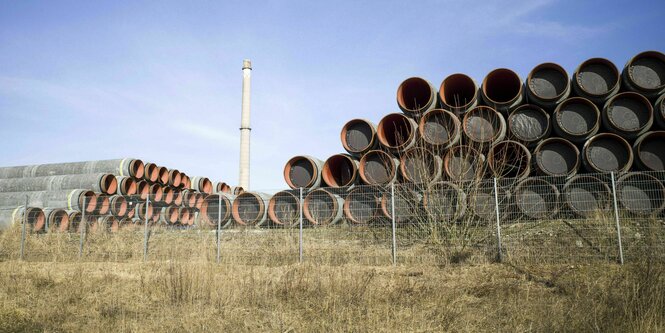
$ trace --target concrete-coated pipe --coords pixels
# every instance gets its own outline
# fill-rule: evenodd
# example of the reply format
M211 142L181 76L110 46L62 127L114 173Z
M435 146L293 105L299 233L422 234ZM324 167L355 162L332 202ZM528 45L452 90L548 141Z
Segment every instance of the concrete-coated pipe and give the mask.
M135 205L135 212L134 216L142 221L146 221L146 214L147 212L147 219L151 219L153 215L154 208L153 204L149 204L146 212L146 203L144 202L140 202Z
M359 165L359 174L363 183L370 185L389 185L397 180L397 176L399 164L399 160L386 152L379 150L374 150L366 153L361 159Z
M143 176L143 161L131 158L124 159L97 161L46 164L30 165L0 168L0 179L41 177L63 175L70 175L94 173L111 173L118 176L128 176L140 178Z
M569 77L565 69L555 63L543 63L536 66L528 75L526 85L526 90L528 102L550 111L554 110L559 103L568 98L571 91L571 86Z
M605 214L611 209L612 197L611 190L607 183L594 176L586 175L577 175L568 180L562 189L563 195L563 201L570 212L579 217L587 218L594 217L600 214Z
M76 189L74 190L44 191L22 192L18 192L0 193L0 207L16 207L22 204L25 204L26 196L28 197L29 206L50 207L72 209L81 210L85 208L86 212L91 213L96 209L97 198L93 191L82 189Z
M604 106L602 114L602 123L606 129L627 139L633 139L643 134L651 128L653 123L653 107L647 98L635 92L624 92L615 95L608 100Z
M68 228L69 231L74 232L79 231L80 223L81 223L82 215L80 211L74 210L66 210L66 211L68 215L68 219L69 223Z
M407 151L401 156L399 168L402 176L405 181L418 184L424 184L426 185L440 180L443 172L443 161L441 157L424 148L416 147Z
M485 104L506 115L519 106L524 100L524 91L521 78L516 73L509 69L503 68L493 70L487 74L482 83L481 94L483 100Z
M157 165L149 162L150 163L145 163L144 168L144 172L143 177L138 177L151 183L153 183L157 182L159 175L159 170Z
M182 191L183 199L183 206L186 207L192 208L196 206L197 202L198 199L195 191L186 189Z
M161 215L161 208L159 207L155 207L154 211L153 209L153 214L149 219L149 220L151 223L151 225L153 225L159 222Z
M194 192L194 194L196 198L196 203L194 207L192 207L196 210L200 210L202 208L206 194L198 192Z
M608 133L603 133L595 135L584 144L582 152L582 159L585 169L589 172L595 172L606 173L613 172L620 173L629 171L633 163L633 158L632 148L626 140L616 134Z
M181 184L179 187L180 188L191 189L192 187L192 185L191 178L187 175L183 173L182 175L182 179Z
M517 184L514 190L514 198L516 206L521 214L527 218L536 220L541 219L549 219L553 218L558 214L559 208L559 201L560 193L556 186L547 181L540 178L527 178Z
M193 212L191 208L185 207L179 207L178 210L178 222L179 224L184 226L192 224L193 216Z
M137 182L134 178L126 176L116 176L117 184L117 189L116 193L123 195L127 195L129 196L137 194Z
M392 113L383 117L379 123L377 129L377 136L379 143L389 151L395 154L402 152L411 148L416 145L417 139L418 125L415 120L399 113Z
M68 190L84 188L99 192L110 194L116 193L117 189L117 181L114 175L106 173L100 173L96 174L63 175L40 177L26 178L0 179L0 192L18 192L41 191L51 191Z
M661 94L665 93L665 54L655 51L647 51L638 54L629 60L623 70L622 75L622 82L627 90L635 91L651 99L656 99Z
M458 186L450 182L439 182L430 185L423 195L423 206L429 217L436 222L447 222L460 220L466 214L467 206L467 197L465 192Z
M523 179L529 176L531 169L531 155L527 147L516 141L508 141L502 141L491 147L488 153L487 158L489 168L493 175L498 178L515 178L516 181Z
M600 112L594 103L587 99L579 97L573 97L565 100L557 106L552 116L552 124L554 132L559 136L575 143L583 143L598 132L600 127Z
M341 141L344 148L348 153L354 156L359 157L368 151L378 148L378 141L376 137L376 126L370 121L363 119L352 119L345 124L342 129L340 135Z
M599 105L603 105L610 97L619 92L620 86L620 75L618 70L612 62L603 58L591 58L579 65L575 71L572 80L573 89L578 96L585 98Z
M541 142L534 150L533 156L534 160L533 166L537 174L548 176L558 176L573 177L577 172L581 164L580 153L579 149L572 143L566 139L553 137Z
M158 184L153 184L149 186L149 200L154 203L162 203L163 193L164 195L162 185Z
M235 222L240 225L251 226L261 226L267 221L267 207L270 196L264 193L254 192L244 192L236 197L232 205L232 216Z
M151 192L151 186L147 181L143 180L139 180L137 183L137 195L141 198L139 199L144 200L148 198Z
M299 223L300 213L300 207L299 190L286 190L275 193L271 198L268 204L268 216L272 222L277 225L282 225L287 227L296 225Z
M455 113L456 114L462 114L471 109L477 106L479 90L474 80L470 77L461 73L457 73L447 76L442 82L438 92L442 107Z
M368 224L378 217L380 210L380 197L383 193L375 188L362 187L352 190L346 197L343 206L343 213L347 220L357 224Z
M97 202L96 209L93 213L95 215L105 215L109 213L111 208L110 196L106 194L99 193L95 193L97 198Z
M161 184L162 185L168 185L169 177L169 171L166 167L162 166L157 166L158 174L157 183Z
M10 228L15 224L19 225L23 223L24 219L24 215L26 212L24 204L11 209L0 209L0 230L6 230ZM41 231L45 225L45 216L43 211L41 208L29 206L27 210L27 222L30 227L29 230L36 231Z
M221 227L225 226L230 219L232 207L232 201L230 200L228 195L222 194L212 194L205 197L200 211L203 221L212 226L216 226L219 220L221 223ZM220 204L220 196L221 198L221 207Z
M551 131L550 118L549 114L539 107L531 104L527 104L521 106L516 109L508 116L507 121L509 137L516 141L520 142L531 148L535 146L542 140L550 136Z
M396 95L398 106L403 112L411 117L416 117L436 107L438 103L437 92L430 82L420 77L411 77L402 82L399 86Z
M302 155L304 156L296 156L291 158L286 164L283 172L285 181L290 188L295 189L301 188L314 189L319 187L321 183L321 175L323 164L322 160L309 156Z
M194 190L207 194L212 194L213 192L213 185L209 178L197 176L198 177L193 177L191 180L191 188Z
M665 130L665 93L664 93L657 99L654 105L654 117L656 125L662 130Z
M182 190L178 188L176 189L174 189L173 194L174 195L172 204L176 206L182 206L183 204L184 199L183 190Z
M486 173L486 160L484 155L471 146L462 145L453 147L447 151L443 161L443 170L446 177L454 181L473 180L482 178Z
M176 223L178 221L179 217L179 212L178 207L172 206L168 206L166 207L162 207L161 209L159 221L161 224L172 225Z
M343 217L343 209L344 201L341 197L323 189L318 189L308 193L303 202L303 210L304 216L311 224L318 225L332 225L341 221Z
M171 205L175 199L175 195L173 187L169 186L163 186L162 189L163 194L161 202L165 205Z
M69 224L69 217L65 209L57 208L50 208L42 208L45 216L45 230L52 232L63 232L67 231Z
M421 192L415 190L408 186L395 186L394 190L395 194L393 201L390 189L377 194L380 194L380 212L383 217L388 220L392 219L392 213L393 207L392 203L394 200L395 222L399 224L404 224L409 222L418 223L427 222L421 220L424 213L422 206L422 202L423 196Z
M236 195L236 196L241 194L245 192L245 190L243 187L239 186L231 186L230 189L230 194Z
M326 185L333 188L346 187L350 187L358 182L358 171L359 161L348 154L337 154L328 158L324 163L322 169L322 178Z
M461 123L458 117L451 112L441 109L434 109L424 114L419 121L418 128L419 134L425 143L431 146L431 149L441 155L448 149L458 144L461 140Z
M468 144L481 147L486 148L503 140L506 134L506 123L503 115L498 112L493 108L485 106L480 106L470 110L464 115L462 123L463 133L468 140Z
M226 182L218 181L220 182L215 182L213 186L214 190L213 193L230 193L230 187Z
M618 178L616 185L616 190L617 200L621 208L633 216L645 217L656 216L662 212L665 208L665 187L662 182L653 176L645 173L636 172L634 173L628 173Z
M166 184L173 187L177 187L181 184L182 176L181 178L181 173L176 169L170 169L168 172L168 184Z
M494 182L491 180L481 180L466 190L467 196L468 214L484 222L492 222L496 221L496 200L498 197L500 218L504 220L508 219L511 212L512 204L511 192L505 187L501 185L497 186L498 192L495 198Z
M120 218L126 217L129 207L127 200L121 195L114 195L109 197L110 211L113 216Z
M643 171L661 171L665 170L665 131L656 131L652 132L648 132L639 137L633 144L633 152L636 166Z

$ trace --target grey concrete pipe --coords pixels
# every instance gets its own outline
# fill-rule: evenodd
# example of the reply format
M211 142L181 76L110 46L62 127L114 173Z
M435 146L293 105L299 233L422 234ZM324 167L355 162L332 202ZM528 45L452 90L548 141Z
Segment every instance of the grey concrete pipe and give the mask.
M582 152L582 158L583 164L586 170L593 173L595 172L606 173L613 172L620 173L629 171L633 163L634 155L633 157L632 148L626 140L616 134L608 133L603 133L595 135L584 144Z
M423 148L417 147L407 151L401 156L399 168L402 176L405 181L413 183L426 185L440 180L442 176L443 162L442 158L437 154L432 153L432 151Z
M322 160L309 156L304 155L302 156L296 156L290 159L286 164L283 172L284 178L288 186L293 189L304 188L311 189L315 189L319 187L322 179L321 175L323 164Z
M569 211L578 217L589 218L608 213L612 207L612 193L610 188L607 183L594 176L586 175L577 175L568 180L562 189L564 202Z
M76 210L66 210L66 211L68 215L69 226L68 227L68 231L72 232L76 232L81 230L79 228L81 222L82 216L81 212Z
M422 192L414 190L413 187L402 185L394 188L395 195L394 200L395 222L398 224L415 223L413 224L423 223L418 219L425 213L422 206L422 201L423 197ZM388 220L392 220L392 212L393 208L391 195L392 194L390 190L384 190L378 194L381 194L380 200L381 216Z
M17 205L17 207L9 209L5 208L0 208L0 230L6 230L11 228L14 224L19 225L23 223L24 219L25 209L25 205ZM45 216L43 211L41 208L29 206L27 210L27 222L30 226L30 230L35 231L39 231L43 229L45 225Z
M571 86L569 77L565 69L555 63L543 63L536 66L528 75L526 83L526 91L528 103L536 105L551 112L556 108L558 104L569 97L571 90Z
M399 113L392 113L383 117L379 123L377 129L377 137L380 145L389 151L395 154L405 151L415 146L417 141L418 124L411 118Z
M509 69L503 68L493 70L487 74L483 81L481 89L481 95L485 104L506 115L523 103L524 99L524 92L522 80L516 73Z
M128 158L121 159L94 161L46 164L9 167L0 168L0 179L38 177L60 175L87 174L94 173L111 173L115 175L126 176L130 176L140 178L143 176L144 168L143 162L137 159Z
M96 209L93 213L95 215L105 215L109 213L111 208L110 196L106 194L99 193L95 193L97 198L97 202Z
M193 213L192 208L186 207L179 207L178 210L178 222L179 224L184 226L192 224L193 217Z
M655 51L648 51L637 54L629 60L623 70L622 75L622 82L626 89L637 92L653 100L661 94L665 93L665 54Z
M572 97L559 104L552 115L552 123L554 132L559 136L575 143L583 143L597 133L600 127L600 112L594 103L587 99L579 97Z
M431 149L439 155L442 155L448 149L458 144L461 140L461 123L458 117L451 112L441 109L433 109L422 116L418 124L419 135L425 143L431 146Z
M166 207L162 207L161 209L159 221L162 224L168 225L172 225L176 223L178 221L179 217L179 212L178 207L172 206L168 206Z
M538 106L530 104L520 106L516 109L508 116L507 121L509 137L514 140L522 143L528 147L532 148L545 138L549 137L551 132L550 117L548 113Z
M251 226L261 226L267 221L267 207L270 197L270 196L264 193L254 192L244 192L236 197L232 205L232 216L235 222L240 225Z
M213 192L213 183L208 179L210 178L197 176L198 177L193 177L191 180L191 188L194 190L207 194L212 194Z
M466 191L467 195L468 214L483 222L496 222L496 203L494 184L493 180L482 180L478 182L474 182L473 186L469 187ZM512 205L512 198L511 193L506 187L499 184L497 196L499 203L500 212L500 217L503 222L510 217Z
M577 172L581 164L580 152L576 145L565 139L561 138L552 137L541 142L534 150L533 156L534 160L533 166L537 174L548 176L556 176L573 177Z
M161 203L163 199L163 190L162 185L161 185L157 183L149 186L149 200L154 203Z
M347 220L356 224L369 224L379 216L380 210L380 197L382 192L375 188L362 187L352 190L345 198L343 206L343 213Z
M620 75L615 65L609 60L602 58L591 58L579 65L575 71L572 80L572 85L575 92L578 96L585 98L599 105L603 105L610 97L619 92L620 86Z
M618 178L616 182L616 190L617 200L621 208L631 215L641 217L649 217L658 216L665 208L665 187L661 181L651 175L644 173L634 172L636 173L628 173Z
M298 224L300 215L300 205L299 190L285 190L276 193L272 196L268 204L268 216L273 224L278 225L282 225L286 227L290 227Z
M153 183L157 182L159 175L159 170L157 165L149 162L150 163L145 163L144 168L144 172L143 177L137 177L142 179L151 183Z
M81 210L85 207L87 213L94 212L97 205L97 198L93 191L82 189L77 189L73 190L45 191L21 192L0 193L0 207L14 207L25 204L26 195L30 206L63 208Z
M411 77L402 82L399 86L396 95L398 106L403 112L411 117L417 117L428 111L437 107L438 103L437 92L430 82L422 78L416 77Z
M18 192L41 191L53 191L77 189L84 188L99 192L110 194L116 193L118 185L114 175L106 173L98 173L96 174L86 174L66 175L48 176L44 177L24 178L0 179L0 192Z
M146 203L144 202L140 202L135 205L135 212L134 216L142 221L145 221L146 217ZM151 219L153 215L154 205L150 204L149 203L147 210L147 219Z
M322 178L326 185L334 188L347 187L351 187L357 183L359 178L358 173L359 161L348 154L335 154L327 159L324 163L322 169Z
M653 108L650 101L643 96L634 92L624 92L615 95L608 100L603 109L602 116L602 120L603 124L606 129L627 139L634 139L648 131L652 127L653 121Z
M474 80L465 74L459 73L458 73L447 76L441 83L438 94L442 107L453 112L458 115L463 113L477 106L479 97L479 90Z
M346 151L353 156L360 157L368 151L378 148L378 140L376 137L376 126L370 121L363 119L352 119L345 124L342 129L340 134L340 138L343 146Z
M537 220L554 218L559 213L559 203L560 193L556 186L541 178L527 178L517 184L514 190L514 198L516 206L521 214L528 219L532 219Z
M451 182L439 182L430 185L423 195L423 206L432 222L449 222L459 220L465 216L467 208L467 197L465 192L458 186Z
M186 189L181 191L183 199L183 201L182 206L191 208L196 206L197 200L196 192L192 190Z
M213 186L214 190L213 193L229 193L230 187L226 182L220 182L222 181L218 182L215 182Z
M211 194L204 198L204 201L200 213L203 221L212 226L216 227L218 222L221 221L221 226L224 227L230 220L232 206L232 202L227 194ZM221 198L221 207L220 204L220 196Z
M633 152L636 166L643 171L661 171L665 170L665 131L656 131L652 132L648 132L639 137L633 144Z
M364 184L371 185L388 185L397 181L397 177L399 164L399 160L386 152L379 150L374 150L366 153L361 159L359 165L359 174Z
M110 211L112 215L118 218L122 218L126 216L128 211L129 207L127 200L121 195L113 195L109 197Z
M341 221L343 217L343 209L344 201L341 197L330 192L324 189L318 189L308 193L304 199L303 208L304 217L313 225L332 225Z
M178 187L181 183L182 179L180 171L176 169L170 169L168 172L168 183L167 185L174 187Z
M192 185L191 178L187 175L186 174L181 177L183 177L183 181L180 187L182 188L191 189L192 187Z
M137 182L134 178L126 176L116 176L117 184L117 189L116 193L129 196L137 194Z
M521 180L529 176L531 169L531 155L527 147L516 141L502 141L491 147L487 156L488 165L491 172L494 177L501 178L515 178L515 181Z
M171 205L175 199L175 195L174 188L170 186L162 186L162 190L163 194L161 202L161 204L167 205Z
M483 178L487 171L486 168L486 160L484 155L471 146L462 145L453 147L446 152L443 162L443 170L446 177L454 181L473 180Z
M468 140L467 144L476 146L487 149L492 145L501 141L505 138L506 132L506 124L503 115L498 112L493 108L485 106L480 106L470 110L464 115L462 123L463 133Z
M654 117L656 125L662 130L665 130L665 93L664 93L657 99L654 105Z
M52 232L66 232L68 228L69 224L69 217L65 209L58 208L43 208L45 219L45 231Z

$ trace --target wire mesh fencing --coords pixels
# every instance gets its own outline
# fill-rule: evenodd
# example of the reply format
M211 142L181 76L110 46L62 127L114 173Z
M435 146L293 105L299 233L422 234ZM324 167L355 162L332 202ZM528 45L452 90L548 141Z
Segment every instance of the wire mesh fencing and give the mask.
M27 211L21 223L0 235L0 258L20 258L30 261L106 261L117 262L166 260L209 261L223 264L278 265L306 262L336 265L345 264L381 265L422 263L436 265L467 262L550 262L554 263L627 262L650 257L665 258L665 172L632 172L623 174L586 174L569 177L542 177L439 181L427 184L397 183L380 186L283 190L232 194L171 190L131 196L97 194L76 198L79 210L43 209L42 216Z

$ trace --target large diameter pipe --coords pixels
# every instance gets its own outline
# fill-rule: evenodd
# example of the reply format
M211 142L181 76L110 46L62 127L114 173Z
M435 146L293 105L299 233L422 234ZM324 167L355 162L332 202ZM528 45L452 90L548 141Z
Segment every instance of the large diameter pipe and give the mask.
M508 130L510 137L516 141L520 142L531 148L538 144L542 140L550 136L551 130L550 115L537 105L526 104L519 107L510 114L507 119Z
M431 219L435 222L448 222L460 220L466 214L467 206L467 200L466 193L458 186L451 182L438 182L430 185L423 195L423 206Z
M284 178L288 186L293 189L303 188L312 189L318 188L321 183L321 175L323 164L323 162L316 158L310 156L306 156L296 156L290 159L286 164L284 168Z
M175 195L174 188L170 186L163 186L162 188L163 194L161 202L165 205L171 205L175 199Z
M474 185L467 189L468 211L467 213L483 222L492 222L496 220L496 202L498 198L500 217L503 220L508 219L512 208L511 202L512 198L511 193L505 186L498 184L496 197L494 183L492 180L482 180L474 183Z
M665 131L656 131L652 132L648 132L639 137L633 144L633 152L636 166L643 171L661 171L665 170Z
M550 111L554 110L559 103L566 99L570 95L571 89L570 80L566 71L559 65L555 63L543 63L536 66L528 75L526 85L526 90L528 102Z
M24 204L11 209L0 209L0 230L6 230L11 228L15 224L19 225L23 223L24 219L24 214L26 214L26 210ZM45 216L43 211L41 208L28 206L26 221L31 226L31 230L35 231L39 231L44 228L45 222Z
M350 154L354 156L359 157L368 151L378 148L378 141L376 137L376 126L370 121L363 119L352 119L345 124L341 130L340 137L344 149Z
M609 60L602 58L591 58L579 65L575 71L572 80L572 85L575 92L578 96L585 98L599 105L603 105L607 100L619 91L621 85L619 72L615 65Z
M579 217L588 218L593 217L607 213L611 208L611 197L612 193L610 188L607 183L594 176L586 175L577 175L567 181L563 188L563 201L570 212Z
M178 223L183 226L190 225L193 223L193 213L194 215L192 208L186 207L179 207L178 210Z
M582 159L585 169L589 172L594 172L607 173L611 172L620 173L629 171L633 163L634 158L631 147L627 141L618 135L610 133L603 133L595 135L584 144L582 152Z
M336 188L343 187L348 187L352 186L358 182L358 171L359 161L348 154L337 154L328 158L323 165L322 170L322 180L330 187Z
M443 107L459 115L477 106L478 102L478 88L474 80L465 74L459 73L458 73L447 76L441 83L439 90L439 98Z
M631 215L641 217L656 216L665 210L665 187L662 182L653 176L645 173L628 173L618 178L616 184L617 200L622 208Z
M394 219L397 224L405 224L410 222L417 223L421 223L425 221L419 221L423 215L422 200L423 196L421 192L413 190L410 186L394 186L394 200L392 197L392 191L388 190L382 192L380 200L381 215L389 220L392 219L392 212L394 211L395 215Z
M438 103L436 90L427 80L417 77L411 77L402 82L399 86L396 95L398 106L403 112L411 117L416 117L436 107Z
M180 186L182 178L181 175L180 171L176 169L170 169L168 172L168 183L167 185L171 186L176 187Z
M147 211L146 213L146 203L144 202L140 202L135 205L135 212L134 216L141 220L141 221L145 221L147 216L148 221L149 220L153 217L154 207L155 207L152 203L148 204Z
M647 51L638 54L629 60L623 70L622 75L622 82L627 90L635 91L653 100L661 94L665 93L665 54L655 51Z
M458 117L451 112L441 109L433 109L422 116L418 124L418 131L420 136L426 144L430 145L432 149L440 154L453 146L458 144L461 140L461 123Z
M657 99L654 105L654 117L656 125L662 130L665 130L665 93L664 93Z
M581 164L580 152L576 145L565 139L553 137L543 141L535 148L533 153L534 161L533 165L537 174L548 176L556 176L573 177L577 172Z
M456 181L480 179L485 175L486 171L485 156L473 147L465 145L456 146L447 151L443 161L443 170L448 179Z
M139 199L144 200L149 197L149 196L151 192L151 186L147 181L143 180L139 180L137 183L137 192L136 194L141 198Z
M66 210L66 211L68 215L68 219L69 223L68 230L74 232L79 231L80 224L82 219L82 213L76 210Z
M113 216L120 218L126 217L129 207L129 205L127 201L124 196L120 195L113 195L109 197L109 201L110 211Z
M225 226L230 221L232 202L229 198L230 196L222 194L212 194L205 197L200 211L203 221L210 225L215 226L221 221L222 226ZM221 206L219 205L221 200Z
M462 125L463 132L468 140L468 144L481 147L486 148L503 140L506 134L506 125L504 117L492 107L480 106L466 112L463 118Z
M95 215L105 215L110 212L111 207L110 196L100 193L95 193L96 195L97 201L96 210L92 213Z
M481 94L483 100L485 104L506 115L519 106L524 101L524 92L521 78L516 73L509 69L504 68L500 68L494 70L487 74L482 83Z
M529 176L531 169L531 155L527 147L516 141L507 140L498 143L489 150L487 158L489 168L493 175L498 178L515 178L516 181L523 179Z
M323 189L318 189L308 193L303 202L303 210L305 218L312 224L317 225L330 225L335 224L341 221L343 217L343 207L344 201L341 197Z
M116 176L117 184L117 189L116 193L129 196L137 194L137 182L134 178L126 176Z
M0 193L0 207L5 207L9 206L14 207L24 204L27 196L29 205L43 207L48 207L72 209L81 210L85 209L88 213L94 212L97 204L97 198L93 191L82 189L74 190L45 191L23 192L18 192Z
M193 177L191 181L192 187L192 189L200 192L208 194L212 194L213 192L213 185L209 178L197 176L198 177Z
M391 113L382 118L377 128L377 136L379 143L389 151L395 154L402 152L411 148L417 143L417 137L418 125L416 121L400 113Z
M166 167L162 166L157 166L158 174L157 183L161 184L162 185L168 185L169 177L169 171Z
M244 192L236 197L232 205L232 216L235 222L240 225L251 226L261 226L267 221L267 207L270 197L268 194L257 192Z
M130 158L121 159L94 161L33 165L9 167L0 168L0 179L41 177L59 175L89 174L92 173L111 173L115 175L136 177L141 178L144 172L144 166L141 160Z
M553 114L552 118L552 123L554 131L558 136L575 143L583 143L598 132L600 125L600 112L594 103L587 99L579 97L573 97L566 100L559 104Z
M179 216L179 212L178 207L172 206L168 206L166 207L162 207L161 210L160 214L159 221L161 224L172 225L178 222Z
M51 232L67 232L69 225L69 216L66 210L59 208L44 208L43 210L45 217L46 225L48 226L47 230Z
M397 180L397 176L399 164L399 160L386 152L379 150L374 150L364 154L359 163L359 174L364 184L371 185L388 185L395 182Z
M405 152L400 159L400 171L405 181L418 184L424 184L426 185L440 180L443 172L443 162L441 157L424 148L416 147Z
M26 178L0 179L0 192L18 192L41 191L55 191L77 189L84 188L99 192L110 194L116 193L118 185L114 175L106 173L99 173L97 174L86 174L66 175Z
M268 204L268 215L272 223L289 227L295 225L299 222L300 212L300 205L299 192L296 190L287 190L278 192L272 196Z
M192 184L191 182L191 178L187 175L183 173L182 174L181 176L182 178L181 184L177 187L181 188L186 189L191 189Z
M613 96L608 100L603 109L602 116L603 125L608 130L628 139L633 139L643 134L651 128L653 123L653 107L647 98L635 92L624 92Z
M343 206L343 213L347 220L356 224L367 224L376 219L380 211L380 197L382 193L377 190L378 189L363 187L361 188L357 188L351 191L345 198Z
M556 186L541 178L527 178L517 184L514 190L514 195L516 206L521 213L527 218L536 220L543 219L550 219L555 217L559 210L559 201L560 193Z
M158 181L159 175L159 167L154 163L149 162L144 164L144 172L143 177L138 177L136 178L141 178L146 181L153 183Z

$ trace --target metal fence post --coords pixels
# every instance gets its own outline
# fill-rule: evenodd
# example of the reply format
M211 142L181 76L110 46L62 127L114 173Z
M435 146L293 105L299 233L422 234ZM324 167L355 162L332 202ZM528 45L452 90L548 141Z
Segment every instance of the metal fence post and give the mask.
M79 224L80 234L79 255L79 259L82 258L84 246L84 241L86 237L86 230L87 226L85 214L86 210L86 201L87 197L83 195L83 205L81 211L81 220Z
M302 186L299 190L299 200L300 198L299 205L299 263L303 263L303 205L303 189Z
M623 265L624 263L624 258L622 244L621 230L619 217L617 199L616 192L615 177L614 172L611 172L612 193L613 195L613 203L615 218L617 234L620 264Z
M144 249L143 262L147 261L148 255L148 244L149 228L148 230L149 216L148 212L149 210L149 205L150 201L148 196L146 199L145 217L144 232Z
M496 219L497 241L498 250L497 257L498 261L501 262L502 260L502 248L501 239L500 216L500 212L498 196L498 190L497 179L495 176L494 181L494 191L495 207Z
M392 262L394 267L397 263L397 259L396 255L397 251L396 244L396 226L395 219L396 221L395 214L395 194L394 183L391 183L391 213L392 235Z
M218 196L219 200L218 205L218 219L216 237L217 248L216 261L219 265L220 261L220 254L221 248L220 250L221 236L221 209L222 199L222 195L221 192Z
M22 230L20 246L20 260L24 260L24 255L25 243L27 228L28 203L29 199L27 194L24 208L23 217Z

